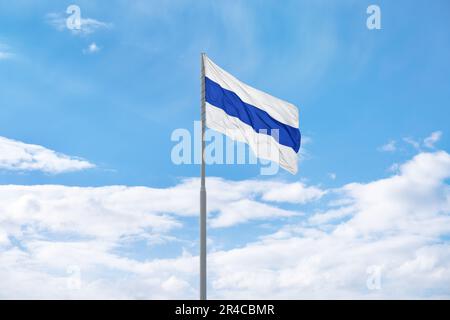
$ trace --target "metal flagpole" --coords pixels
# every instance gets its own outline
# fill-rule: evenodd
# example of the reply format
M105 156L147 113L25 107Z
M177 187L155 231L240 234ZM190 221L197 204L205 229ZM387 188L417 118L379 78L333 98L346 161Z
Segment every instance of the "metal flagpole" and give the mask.
M207 217L206 212L206 199L205 176L205 161L204 157L205 143L204 137L205 133L205 86L205 77L204 58L205 54L203 52L201 55L201 129L202 127L201 136L202 141L201 146L202 146L201 157L201 177L200 200L200 300L206 300L207 278L207 271L206 248L206 221Z

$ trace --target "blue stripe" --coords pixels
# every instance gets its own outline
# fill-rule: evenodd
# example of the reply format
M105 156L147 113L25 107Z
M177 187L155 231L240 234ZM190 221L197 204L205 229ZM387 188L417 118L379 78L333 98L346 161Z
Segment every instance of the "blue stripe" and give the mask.
M275 129L279 129L279 143L292 148L297 153L300 147L301 137L300 130L291 126L285 124L273 118L266 112L252 105L246 103L241 100L238 95L231 91L223 88L217 83L205 76L205 98L208 103L223 110L229 115L237 118L253 128L256 133L266 133L271 136L271 130ZM260 132L260 130L266 130L266 132Z

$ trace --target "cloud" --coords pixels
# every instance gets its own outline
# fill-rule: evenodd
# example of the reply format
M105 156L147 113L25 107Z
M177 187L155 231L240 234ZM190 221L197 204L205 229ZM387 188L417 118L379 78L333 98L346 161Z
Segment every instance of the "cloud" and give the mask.
M390 140L389 142L379 148L379 151L386 152L392 152L396 151L396 144L395 140Z
M80 17L80 24L79 28L73 28L69 29L67 26L67 20L70 15L61 13L48 13L45 18L46 22L57 30L59 31L70 30L72 34L77 35L86 35L91 34L99 30L104 29L108 29L112 28L112 24L104 22L91 18L86 18Z
M60 173L88 169L94 167L93 164L85 160L65 155L38 145L28 144L18 141L9 139L4 137L0 137L0 169L7 170L29 171L33 170L42 171L48 173Z
M405 137L404 139L403 137L403 141L410 145L415 149L419 151L420 151L420 142L417 141L409 137Z
M305 185L301 183L289 183L281 181L265 180L255 180L233 181L215 177L207 177L208 208L210 215L209 221L212 227L227 227L249 222L254 220L269 219L292 216L301 214L297 211L286 211L273 204L287 203L304 204L318 200L326 193L318 187ZM163 212L167 212L182 216L198 216L198 203L199 181L198 177L183 180L175 187L164 189L157 189L147 188L146 197L152 203L153 207ZM135 201L140 201L138 196Z
M210 227L232 226L258 219L278 219L275 230L232 248L213 251L208 254L210 298L450 298L450 244L448 240L450 233L450 155L444 151L430 153L423 152L399 166L396 175L366 183L350 183L336 189L325 190L301 184L269 180L232 181L214 177L207 180ZM173 187L161 188L114 186L91 188L56 186L0 186L0 298L196 298L198 285L198 257L183 249L183 254L161 259L147 245L144 250L146 258L130 256L134 241L158 239L177 241L183 238L188 242L175 242L196 249L197 237L188 238L189 223L197 224L199 179L185 179ZM67 286L74 274L67 272L72 265L80 270L81 287L75 290ZM380 288L374 291L366 285L373 269L380 269ZM299 194L309 188L316 188L320 191L314 192L300 201ZM274 190L283 190L288 194L283 201ZM221 243L221 235L210 233L216 243ZM289 209L281 204L295 205L294 209ZM282 220L289 215L289 222ZM301 207L305 214L298 213Z
M262 199L268 201L278 202L293 203L301 204L317 200L321 198L326 192L318 187L310 186L306 186L305 184L298 182L287 184L273 182L275 183L268 184L267 190L263 190Z
M434 148L435 144L439 141L442 135L442 132L440 131L434 131L436 132L432 132L431 135L424 139L424 146L431 149Z
M403 138L403 141L409 144L415 149L419 151L424 147L424 148L433 149L435 148L435 144L440 140L442 136L442 132L440 131L434 131L427 137L421 142L421 140L417 141L409 137Z
M85 238L100 238L104 240L113 240L142 233L147 230L156 229L161 232L179 226L178 222L173 218L161 213L164 208L155 207L151 200L143 201L147 194L151 195L152 191L141 187L131 187L115 186L94 188L70 187L53 185L21 186L10 186L0 186L1 193L0 198L2 216L1 220L14 228L10 229L17 231L12 233L15 237L32 236L43 231L52 234L67 234ZM25 234L22 226L27 226ZM142 200L138 203L134 202L136 199Z
M408 162L399 167L399 173L391 177L366 184L355 183L347 185L341 189L355 202L352 206L355 210L355 216L336 232L353 233L359 236L363 236L380 232L408 232L425 235L428 231L433 235L439 234L439 230L443 227L446 232L450 231L448 212L450 211L450 189L445 180L450 177L450 157L448 153L442 151L434 153L421 153ZM443 223L436 223L441 218Z
M10 49L6 44L0 43L0 60L5 60L13 58L14 55L13 54Z
M219 216L211 220L211 227L227 227L231 226L252 220L271 219L279 217L290 217L300 214L289 210L284 210L279 208L255 201L245 199L243 200L235 201L222 208Z
M159 230L160 234L181 225L179 218L198 216L198 201L199 179L187 179L173 187L160 189L145 187L110 186L100 187L72 187L57 185L38 185L32 186L6 185L0 186L0 220L11 226L12 235L19 238L26 234L31 235L41 232L52 234L68 234L83 238L99 238L113 240L136 236L151 230ZM264 199L272 200L272 191L281 187L288 189L290 185L294 189L293 196L298 190L296 184L268 181L249 180L239 181L230 181L218 178L208 178L208 207L211 214L210 219L211 227L228 227L254 220L283 218L298 215L297 211L285 210L264 202ZM318 196L310 195L309 200L314 201ZM308 195L303 195L302 203L305 203ZM302 187L302 190L308 191L308 187Z
M312 215L310 219L295 225L286 225L274 234L240 248L216 253L210 259L212 265L210 275L212 279L215 297L254 298L416 298L450 297L450 291L447 284L450 280L450 245L447 239L450 232L450 187L446 181L450 176L450 155L443 151L434 153L421 153L400 167L398 175L364 184L352 183L334 191L342 204L323 212ZM381 286L379 290L372 290L366 286L372 265L381 269Z
M139 241L144 241L147 248L171 242L192 244L196 239L187 241L181 232L174 232L181 229L185 218L198 216L198 199L199 179L184 179L176 186L160 189L145 187L112 186L100 187L73 187L53 185L43 185L27 186L9 185L0 186L0 263L0 293L0 297L18 297L37 298L41 297L130 298L155 298L194 297L196 293L195 287L197 259L184 252L181 257L144 261L131 259L124 253ZM264 194L289 183L278 181L260 181L256 180L232 181L212 177L208 179L210 218L210 227L231 227L237 224L260 219L276 219L297 215L296 211L284 210L266 203L262 199ZM74 266L82 271L82 288L74 291L66 286L70 276L66 271ZM28 281L21 287L7 288L23 281ZM48 291L43 292L39 289L45 282L48 286Z
M12 57L12 54L8 52L0 51L0 60L4 60L9 59Z
M302 146L311 144L313 141L313 139L311 137L304 134L303 134L301 138L301 142Z
M399 165L398 163L394 163L388 168L388 172L389 171L393 173L397 173L399 169Z
M91 54L99 52L101 48L97 46L95 42L91 43L86 49L83 49L83 53L86 54Z
M273 203L281 203L304 204L318 200L325 194L325 191L316 186L307 186L299 182L289 183L280 181L266 180L257 180L229 181L218 178L208 178L208 207L211 212L219 213L210 219L212 227L224 227L243 223L254 220L268 219L301 215L300 211L287 211L273 205Z

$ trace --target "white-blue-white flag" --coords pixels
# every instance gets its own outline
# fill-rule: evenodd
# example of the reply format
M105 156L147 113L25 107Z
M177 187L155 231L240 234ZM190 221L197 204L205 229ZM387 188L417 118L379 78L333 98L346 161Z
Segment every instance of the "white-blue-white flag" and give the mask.
M299 128L299 119L298 110L294 105L284 101L251 87L240 81L211 61L205 54L203 58L205 77L205 96L206 126L228 136L232 139L247 143L257 157L277 162L282 167L294 175L297 171L297 154L300 148L301 136Z

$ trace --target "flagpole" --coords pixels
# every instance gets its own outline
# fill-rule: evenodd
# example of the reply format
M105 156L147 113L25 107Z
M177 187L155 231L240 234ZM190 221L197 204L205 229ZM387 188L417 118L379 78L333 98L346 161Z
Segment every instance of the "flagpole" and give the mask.
M202 141L201 144L201 177L200 200L200 300L206 300L207 278L206 241L206 221L207 217L206 212L206 199L205 176L205 161L204 157L205 143L204 137L205 133L205 78L204 57L205 55L203 52L201 55L201 129L202 127L201 136Z

